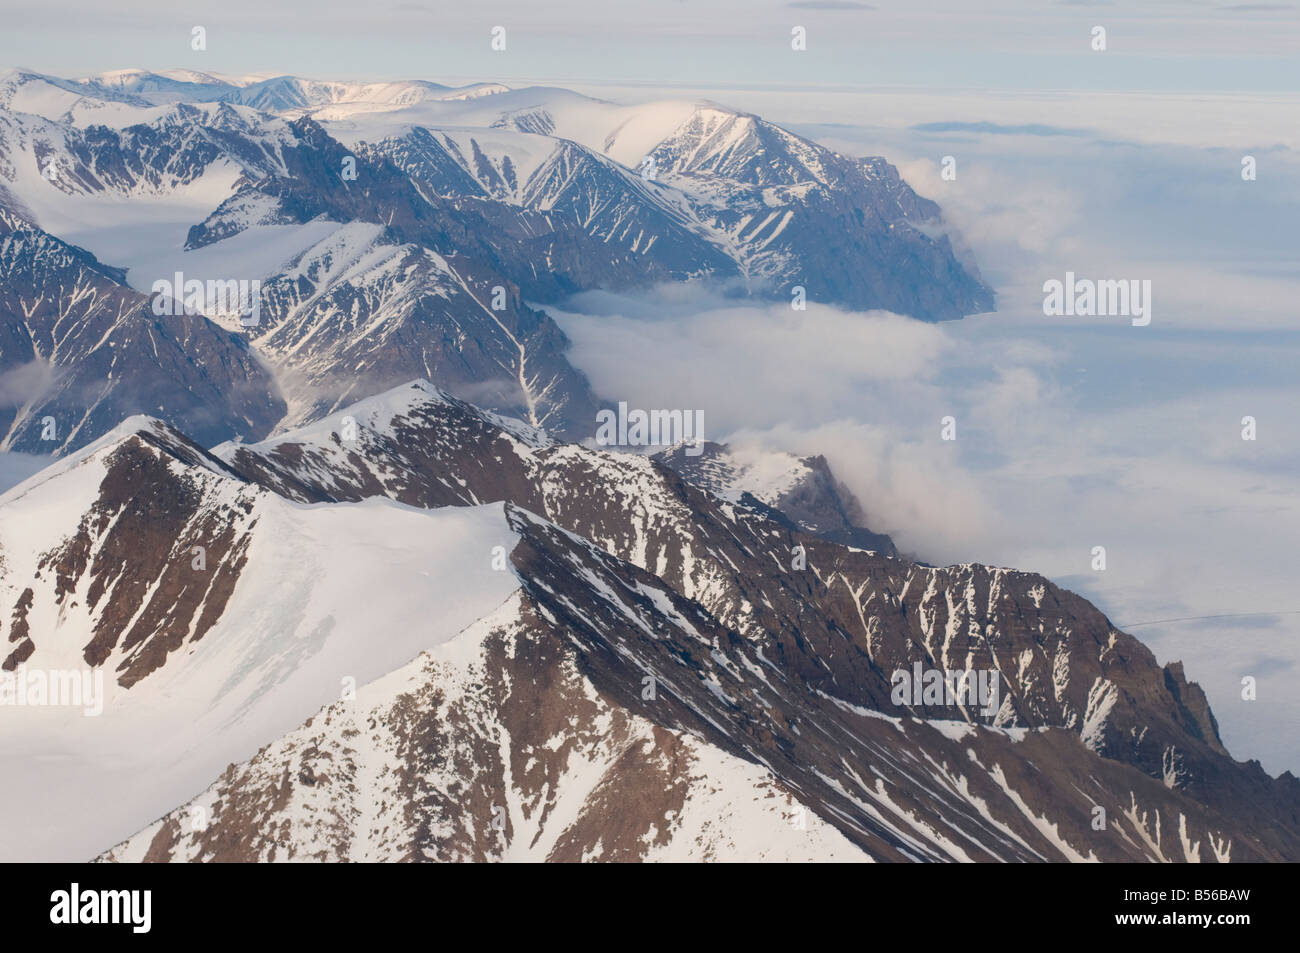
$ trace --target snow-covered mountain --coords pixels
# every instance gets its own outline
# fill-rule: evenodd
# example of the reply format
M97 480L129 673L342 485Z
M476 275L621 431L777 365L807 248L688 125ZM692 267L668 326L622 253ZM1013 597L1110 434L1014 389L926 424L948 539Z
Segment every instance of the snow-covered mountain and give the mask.
M84 860L193 795L232 761L239 761L343 694L344 679L363 685L384 675L498 607L516 584L463 554L511 543L501 506L428 512L377 500L354 506L304 508L239 479L199 447L158 421L137 417L0 497L0 590L5 604L3 672L80 672L91 666L102 678L101 714L88 718L81 707L0 707L4 750L25 770L6 770L0 778L0 804L23 824L6 824L0 842L4 859Z
M888 535L874 533L864 527L871 522L850 490L835 478L824 456L802 457L789 453L754 447L735 448L706 441L699 448L680 446L659 452L654 456L689 482L727 501L771 508L777 518L791 519L802 530L856 547L894 555L898 554Z
M576 439L591 435L598 400L565 355L567 341L542 306L584 289L628 290L669 281L716 281L742 293L787 299L801 286L809 300L908 313L923 319L954 318L993 307L990 291L953 254L936 205L914 194L885 160L842 156L749 114L708 102L674 101L624 107L546 86L514 89L491 83L455 88L423 81L367 83L125 70L75 80L15 69L0 77L0 207L29 227L88 253L143 295L177 275L202 282L259 281L265 292L261 322L250 331L226 321L277 380L252 399L287 408L277 424L286 429L414 377L424 377L491 407ZM110 423L74 426L93 414L85 407L65 411L73 449L102 434ZM14 267L0 274L13 294L30 302L43 292ZM170 409L141 397L119 409L168 416ZM23 336L20 312L0 313L10 335ZM228 427L225 437L256 435L257 427ZM161 389L139 369L130 382ZM196 313L223 324L222 316L198 307Z
M630 108L522 89L465 105L425 104L382 115L383 126L357 109L326 127L346 142L367 143L440 195L475 195L547 212L609 244L664 263L678 278L704 274L734 278L753 291L789 299L793 286L804 286L810 298L862 310L881 308L928 319L952 318L993 308L992 294L953 256L937 205L915 195L885 160L847 158L756 117L708 102L666 103ZM435 124L489 121L490 132ZM410 130L380 139L369 138L405 120ZM482 114L487 106L505 108L493 119Z
M162 414L207 444L238 435L252 439L267 435L286 410L271 377L244 338L194 313L161 318L153 313L149 298L126 286L123 274L98 262L91 254L65 243L0 208L0 376L10 397L8 406L0 406L0 449L55 454L89 443L134 413Z
M884 159L843 156L751 114L694 99L624 106L549 87L347 82L131 69L71 80L16 69L0 80L0 450L49 452L52 465L0 495L0 677L57 672L102 689L82 705L0 705L0 813L0 859L209 860L1300 860L1300 781L1230 757L1204 694L1176 662L1165 665L1085 600L1035 573L974 564L934 567L901 555L821 459L716 443L645 454L593 448L596 411L616 395L594 394L546 307L576 292L690 281L780 300L802 286L810 300L945 320L993 307L991 292L953 253L938 206L916 195ZM214 306L212 287L254 283L255 314ZM951 689L966 674L992 693L977 699Z
M772 772L690 733L665 730L655 720L606 698L582 670L580 654L565 644L549 610L521 588L493 613L397 671L364 687L355 701L340 702L266 747L247 763L232 766L196 799L156 822L103 856L110 861L263 861L308 860L395 861L766 860L770 861L867 860L863 852L799 800ZM670 632L675 621L648 604L592 621L591 634L622 636L632 620ZM560 552L578 570L586 553L564 546ZM543 528L522 512L512 514L525 531ZM668 591L648 588L643 593L668 601Z
M107 675L104 714L10 708L2 725L14 745L62 756L31 770L61 772L56 797L21 770L0 783L6 815L32 818L8 845L13 856L108 851L107 859L542 859L1205 860L1288 859L1300 855L1295 778L1275 779L1226 755L1202 692L1079 598L1032 574L978 566L932 568L826 541L756 508L700 492L654 459L569 446L417 382L368 400L292 434L209 454L164 424L137 418L0 497L7 670L93 666ZM944 670L994 668L1004 681L997 710L891 699L890 672L919 664ZM159 779L143 792L127 786L144 774Z

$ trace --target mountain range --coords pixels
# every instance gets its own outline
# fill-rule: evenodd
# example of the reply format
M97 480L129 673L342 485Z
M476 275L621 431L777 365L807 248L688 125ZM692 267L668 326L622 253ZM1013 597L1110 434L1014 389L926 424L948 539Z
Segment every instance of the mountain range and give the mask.
M6 704L0 711L8 768L0 777L1 859L104 861L1294 861L1300 858L1300 781L1231 757L1202 689L1079 596L1032 572L974 564L937 567L899 550L823 459L708 442L630 450L595 445L595 414L620 396L594 393L547 308L578 292L704 282L739 298L811 302L946 321L993 308L993 295L948 236L939 208L914 193L884 159L844 157L751 114L695 100L623 107L555 88L342 82L129 70L76 80L11 70L0 86L0 449L47 453L51 464L0 495L0 676L92 672L101 684L96 707ZM179 300L188 280L258 282L255 315Z
M663 282L704 282L735 295L902 312L924 320L952 319L993 308L993 296L970 263L958 261L937 205L916 195L885 160L845 157L748 113L694 100L623 107L560 89L483 84L456 90L425 82L362 84L121 71L76 81L15 69L0 79L0 279L8 296L0 376L48 385L15 387L0 448L59 453L85 446L129 413L164 414L197 437L259 440L411 379L423 378L486 407L576 440L591 436L600 399L566 355L567 340L543 306L583 290L642 290ZM201 306L190 308L191 322L157 321L157 286L179 274L185 282L259 281L261 315L255 328ZM72 348L57 331L96 306L102 332ZM204 337L204 359L184 367L168 354L179 333ZM58 437L42 438L45 417L56 419ZM181 393L202 394L201 406L185 407Z
M1031 573L974 565L935 568L809 533L752 496L736 503L698 488L654 457L571 445L416 381L265 442L204 448L161 420L136 417L0 496L6 671L97 666L108 675L102 716L54 708L0 721L12 750L44 753L0 783L5 811L27 822L8 835L10 856L93 855L112 860L458 859L1283 860L1300 854L1296 780L1229 757L1202 691L1080 598ZM892 681L915 667L997 671L1001 698L985 708L926 697L898 704Z

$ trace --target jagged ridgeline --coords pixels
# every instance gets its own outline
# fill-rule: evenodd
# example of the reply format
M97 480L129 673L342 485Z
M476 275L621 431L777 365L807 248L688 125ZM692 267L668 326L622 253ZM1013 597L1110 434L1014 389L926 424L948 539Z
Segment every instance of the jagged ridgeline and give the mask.
M755 116L697 100L622 107L558 89L230 78L128 71L71 81L21 71L0 78L0 369L4 448L53 454L52 465L0 496L0 742L13 756L0 780L4 859L207 860L713 859L1239 861L1300 860L1300 784L1230 757L1203 691L1079 597L1032 573L978 565L931 567L902 556L820 458L768 455L706 442L640 455L581 446L605 404L569 360L565 337L545 309L575 292L693 281L787 302L798 287L813 301L942 321L992 308L992 294L950 243L938 208L912 191L885 160L843 157ZM230 287L256 291L256 308L210 299Z
M881 308L932 321L991 310L994 298L971 265L955 256L937 205L916 195L884 159L842 156L751 114L696 100L620 106L554 88L509 89L493 83L455 89L424 82L367 84L317 82L288 77L252 82L186 72L163 75L128 70L78 82L13 70L0 81L0 374L23 382L29 397L2 408L3 448L57 454L85 446L132 412L159 416L209 445L224 439L257 440L414 378L428 379L483 406L572 438L590 437L598 398L567 356L567 339L542 306L579 291L643 289L659 282L704 282L761 298L810 300L860 310ZM258 286L254 321L184 290L190 284Z
M65 752L58 762L31 761L42 777L3 786L6 814L24 817L14 854L137 860L432 859L1293 860L1300 856L1296 780L1230 758L1201 690L1075 595L1034 574L975 565L936 568L826 538L735 488L715 497L654 458L567 445L421 383L400 387L270 441L205 450L166 424L138 417L0 497L7 671L93 666L108 676L93 734L80 710L0 720L6 746ZM997 704L984 707L920 695L899 704L896 672L916 669L997 673ZM715 484L738 469L720 448L711 452Z

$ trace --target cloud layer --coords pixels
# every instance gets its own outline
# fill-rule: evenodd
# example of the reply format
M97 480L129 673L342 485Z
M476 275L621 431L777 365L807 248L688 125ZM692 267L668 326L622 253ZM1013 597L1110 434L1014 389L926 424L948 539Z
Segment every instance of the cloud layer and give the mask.
M702 408L709 438L823 455L864 504L871 528L893 534L901 547L936 563L975 561L1038 570L1090 598L1120 624L1180 619L1134 630L1165 661L1181 658L1210 696L1228 746L1238 757L1257 757L1270 771L1300 770L1300 739L1287 729L1299 714L1289 679L1300 663L1300 604L1294 594L1294 544L1300 537L1300 416L1296 415L1300 337L1295 308L1300 292L1294 222L1300 209L1300 160L1287 147L1258 148L1259 179L1240 178L1240 149L1198 142L1160 145L987 126L977 119L947 128L839 127L814 130L840 152L890 155L918 190L938 200L999 292L1000 313L935 327L885 313L854 314L816 303L815 275L806 279L811 304L801 313L786 304L739 304L700 288L672 288L647 296L584 295L555 314L574 342L572 357L602 396L639 406ZM1043 282L1071 270L1086 277L1151 279L1154 317L1149 328L1132 327L1127 318L1048 318L1042 313ZM1257 701L1240 699L1242 676L1259 681ZM939 177L943 155L957 156L957 180ZM1092 570L1092 547L1106 547L1107 569ZM941 419L955 418L957 440L941 440ZM1241 439L1246 417L1254 419L1255 440ZM1267 144L1268 128L1240 141Z

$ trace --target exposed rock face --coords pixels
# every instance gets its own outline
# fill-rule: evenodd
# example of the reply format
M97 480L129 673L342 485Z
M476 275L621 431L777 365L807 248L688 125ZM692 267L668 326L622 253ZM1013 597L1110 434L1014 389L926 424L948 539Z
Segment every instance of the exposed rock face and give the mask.
M848 489L834 477L825 458L820 455L802 458L786 453L753 450L741 455L726 446L706 441L698 450L681 446L657 453L655 457L694 485L720 498L734 502L744 502L752 508L771 507L777 520L784 516L806 531L846 545L897 556L893 541L886 535L866 529L867 518L860 503Z
M889 704L889 674L918 660L948 668L996 667L1009 690L999 711L981 720L1004 725L1071 727L1094 746L1117 745L1114 717L1120 710L1158 705L1170 722L1165 730L1144 721L1143 750L1159 753L1158 739L1184 736L1217 747L1217 733L1205 734L1198 694L1167 678L1141 644L1117 630L1087 602L1032 574L972 565L939 569L831 543L769 518L767 507L750 508L702 493L654 459L554 443L538 433L487 415L424 384L414 384L359 405L303 431L250 446L226 445L216 451L233 470L290 498L306 502L354 500L379 495L422 507L512 501L661 578L687 597L698 600L717 620L796 658L802 656L799 646L819 633L827 642L806 675L849 685L847 700L877 708ZM1109 668L1136 670L1143 694L1133 698L1125 679L1112 679ZM347 417L354 423L355 439L343 440Z
M552 444L534 431L499 420L422 386L353 408L358 438L345 447L338 437L339 417L324 421L310 434L220 451L232 468L280 493L302 500L345 500L380 494L418 506L464 505L504 499L518 502L617 556L653 573L808 687L867 711L903 714L893 699L891 675L919 664L945 670L997 670L1002 694L996 712L922 702L905 706L906 714L1017 729L1062 729L1103 757L1133 766L1149 777L1226 810L1235 798L1248 797L1278 819L1288 816L1295 782L1271 780L1255 766L1239 766L1226 757L1199 689L1184 682L1178 669L1162 670L1146 648L1114 627L1085 601L1032 574L975 566L931 568L830 543L769 519L765 508L750 509L701 494L652 460ZM808 569L791 569L790 553L802 546Z
M94 619L93 636L82 651L86 665L102 666L116 651L120 658L115 670L119 684L128 687L163 665L169 653L203 638L220 616L246 562L246 551L253 526L251 491L224 492L230 484L202 469L177 469L172 465L176 457L200 459L206 454L172 432L143 430L120 444L107 458L107 473L99 488L99 496L81 521L76 535L41 556L36 576L55 575L55 601L74 609L79 592ZM12 654L2 666L11 671L20 660Z
M860 852L810 811L803 831L786 822L794 799L768 772L604 700L579 670L574 653L530 601L518 596L458 640L453 652L435 652L363 691L355 703L340 703L261 752L250 764L232 767L199 799L212 820L199 832L187 821L197 803L170 815L110 854L108 859L132 859L142 848L145 861L358 860L635 860L651 857L707 859L861 859Z
M856 159L843 156L754 116L711 104L699 104L648 153L640 175L592 148L554 135L554 119L543 109L503 116L497 127L528 134L516 136L418 127L370 146L438 195L504 202L544 213L549 220L599 239L603 248L632 253L644 277L632 282L711 276L742 279L747 291L789 299L793 286L804 286L811 299L858 309L885 309L929 320L953 319L994 308L994 296L976 273L959 263L945 235L939 206L916 195L884 158ZM621 287L628 279L614 271L604 277L602 287ZM616 130L603 145L608 154L618 137Z
M250 334L253 346L281 369L294 410L281 427L309 421L418 375L436 379L449 391L471 395L481 403L560 433L581 429L593 418L597 404L587 380L566 361L567 338L549 316L522 303L517 286L504 278L474 271L474 263L443 256L415 243L395 244L386 228L352 223L296 257L288 271L261 285L263 323Z
M94 124L79 125L69 116L50 118L0 108L0 183L22 181L15 166L33 160L42 171L52 163L58 173L40 183L69 195L111 194L134 198L163 195L194 182L218 162L228 162L252 178L285 171L278 149L288 137L286 123L226 105L197 106L180 102L163 111L144 112L147 103L132 103L142 107L141 122L117 128ZM16 194L17 201L27 198L36 204L36 196Z
M1264 827L1242 828L1188 795L1085 748L1073 732L1012 730L886 716L821 691L652 577L522 510L507 508L521 539L510 557L523 591L458 639L331 708L226 773L203 794L105 855L106 860L627 860L658 859L1095 860L1263 859L1280 857ZM1092 830L1098 806L1106 810L1107 830Z
M606 104L549 90L537 101L497 86L454 91L431 84L329 84L282 77L246 85L135 74L79 83L19 73L0 79L0 372L18 402L0 409L1 449L48 451L65 459L0 497L0 674L81 670L108 682L94 732L76 712L6 708L0 738L33 773L0 774L0 809L24 819L24 857L75 827L60 849L109 860L727 860L1300 861L1300 782L1230 758L1202 690L1079 597L1032 573L975 565L929 567L901 556L819 457L759 460L719 445L649 456L593 450L546 435L589 434L597 401L543 305L576 291L704 279L779 298L818 274L809 299L942 321L993 307L992 293L954 255L937 206L914 194L885 160L845 158L749 114L692 103L652 136L629 111L594 138L574 131ZM234 332L197 313L159 318L122 269L49 233L41 217L64 201L173 200L218 195L187 234L190 262L286 232L301 240L262 281L258 327ZM349 115L431 107L372 139L341 140ZM451 103L498 97L471 128L445 122ZM946 697L942 680L973 673L991 695ZM58 104L58 116L19 111L41 100ZM105 109L117 125L85 121Z
M235 437L254 439L267 435L286 410L274 382L241 337L194 313L160 317L153 313L150 298L127 287L120 271L102 265L86 251L67 245L0 208L0 377L8 379L5 393L23 395L0 408L0 449L39 453L61 453L84 446L133 414L166 412L168 419L208 445Z
M750 114L703 105L652 153L667 180L704 200L696 213L716 231L730 236L740 247L743 274L771 282L789 296L789 287L815 281L809 292L817 299L861 310L883 309L931 320L951 319L994 308L994 296L978 277L958 263L947 236L934 237L943 224L938 205L917 196L883 158L856 159L839 155Z
M556 444L531 427L486 413L421 383L383 394L281 439L208 453L159 422L131 424L93 453L103 475L83 487L87 461L54 476L86 503L71 535L20 553L2 532L9 671L79 627L85 664L111 667L120 705L148 710L158 690L210 655L240 590L265 580L266 515L276 497L332 507L383 496L408 506L392 518L504 504L506 546L491 556L486 545L455 557L515 576L515 595L450 641L359 690L230 768L206 793L111 851L110 858L648 859L653 857L928 859L1293 859L1300 856L1296 780L1234 762L1223 748L1202 692L1084 601L1033 574L973 565L935 568L834 543L756 508L710 496L651 458ZM994 699L898 698L893 674L916 669L997 672ZM196 586L190 544L205 545L208 570ZM21 485L0 509L25 512Z
M242 760L340 696L343 679L360 686L385 675L489 613L518 587L511 574L494 568L487 557L497 545L508 551L516 539L498 506L423 510L378 500L352 505L303 507L242 479L170 428L136 417L92 445L59 461L0 496L0 741L12 764L0 777L0 810L25 822L7 827L0 839L0 858L74 861L92 856L203 789L229 762Z
M751 115L703 103L664 128L647 156L654 173L632 166L621 136L636 116L598 120L618 124L589 142L568 138L547 102L529 103L499 85L454 92L430 83L371 84L325 83L282 77L249 85L135 74L75 82L18 71L0 81L0 209L57 236L80 200L101 211L120 199L195 216L195 195L214 202L187 231L188 260L222 280L262 281L261 324L219 342L200 315L152 323L125 287L110 295L103 281L124 286L127 265L137 291L174 274L153 258L116 261L117 246L94 246L108 266L81 259L97 276L61 275L65 301L37 300L50 279L24 260L0 263L12 300L0 300L0 319L20 323L24 308L38 308L41 321L75 320L94 336L61 348L60 372L70 376L54 409L73 441L40 441L10 428L8 447L60 453L86 445L130 413L146 412L169 420L204 442L263 436L267 417L287 429L416 377L567 438L586 436L599 400L566 355L568 340L548 314L523 302L553 303L576 291L642 289L661 282L708 281L742 294L787 300L797 285L810 300L861 309L885 308L933 321L993 309L993 293L953 254L937 205L916 195L885 160L847 158ZM406 120L403 109L505 96L498 114L476 108L468 130L446 111L447 129ZM290 255L249 256L239 242L273 227L313 234ZM0 353L0 365L50 365L50 354L15 326ZM397 116L370 140L341 141L356 110ZM583 111L618 108L556 89L537 92ZM272 385L257 360L274 367L284 385ZM98 334L111 311L117 338ZM339 226L323 240L316 234L326 222ZM254 260L268 271L244 275Z

